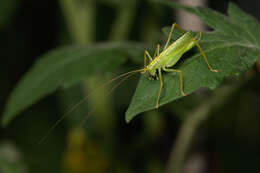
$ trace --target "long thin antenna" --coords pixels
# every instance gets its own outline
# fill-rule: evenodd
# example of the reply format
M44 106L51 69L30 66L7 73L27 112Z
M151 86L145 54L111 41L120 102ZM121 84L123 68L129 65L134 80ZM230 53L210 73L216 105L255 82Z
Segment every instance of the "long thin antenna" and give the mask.
M131 74L130 74L125 77L121 80L114 86L110 89L110 91L105 95L108 96L113 93L113 91L117 88L127 79L137 73L133 73ZM92 114L96 111L97 107L98 106L96 106L92 108L85 117L80 123L79 128L81 128Z
M95 89L83 98L76 104L73 106L60 117L51 127L47 132L40 140L38 143L39 144L41 144L50 134L62 120L63 120L72 112L82 104L93 94L99 89L106 86L120 78L126 76L127 78L125 80L129 77L132 75L130 74L135 74L135 73L144 71L146 69L140 69L136 70L130 71L115 77L110 80L106 82L102 85ZM111 89L114 90L114 88Z

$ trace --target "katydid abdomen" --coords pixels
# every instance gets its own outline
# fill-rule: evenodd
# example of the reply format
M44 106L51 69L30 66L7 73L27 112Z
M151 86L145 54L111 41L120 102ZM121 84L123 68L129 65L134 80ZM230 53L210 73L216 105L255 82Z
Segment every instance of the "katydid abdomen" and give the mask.
M164 67L169 67L173 66L177 63L184 53L188 51L195 46L194 38L193 37L191 32L188 32L184 34L184 35L174 42L157 56L149 65L150 65L150 68L154 68L156 69Z

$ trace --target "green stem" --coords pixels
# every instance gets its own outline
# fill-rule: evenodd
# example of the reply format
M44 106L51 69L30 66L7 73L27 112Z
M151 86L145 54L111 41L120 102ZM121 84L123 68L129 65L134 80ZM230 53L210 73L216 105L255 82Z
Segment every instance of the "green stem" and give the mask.
M201 123L208 117L211 110L217 106L221 106L226 99L232 94L234 90L235 89L231 88L224 87L217 90L216 91L212 96L201 103L201 104L197 109L193 111L187 116L188 118L184 121L182 126L177 136L176 143L173 145L168 162L167 168L166 169L166 173L178 173L182 172L183 165L185 160L185 157L190 147L193 137Z
M93 0L77 1L79 0L60 0L60 2L66 21L67 24L70 31L70 33L74 41L78 44L86 44L91 42L94 40L95 32L95 5Z
M128 1L123 1L119 4L118 9L117 17L114 24L113 25L112 30L109 37L110 40L125 40L129 34L134 20L136 7L138 0L130 0Z
M60 0L64 15L72 38L76 44L84 45L89 44L95 40L95 26L94 28L95 20L95 0ZM113 114L109 100L106 94L100 94L106 92L105 88L97 93L99 94L95 94L89 97L88 102L91 108L97 107L95 114L99 114L101 116L97 116L99 119L104 118L102 119L111 118L110 114ZM67 92L71 95L78 95L81 91L81 93L88 92L95 89L94 88L98 85L99 81L103 81L104 78L96 75L95 77L91 78L85 79L84 83L82 83L83 87L78 90L72 90ZM83 120L82 115L84 115L83 111L87 112L83 107L81 112L78 110L78 115L73 117L81 117ZM108 126L103 125L98 127L105 128L111 130L113 125L106 123ZM68 99L64 99L66 103L70 103L70 99L69 94L67 98ZM77 126L76 122L71 124L74 126ZM99 121L101 122L108 122L106 121ZM80 118L74 118L77 120ZM113 122L115 121L110 121Z
M81 45L85 45L90 43L94 40L95 32L95 9L96 9L95 5L94 0L59 0L62 11L72 39L75 43ZM73 105L83 95L85 95L84 91L87 86L78 85L74 87L67 91L62 92L60 98L62 106L66 107L69 105ZM86 107L82 106L73 112L73 120L70 120L69 123L71 127L77 126L79 119L83 116L86 111Z

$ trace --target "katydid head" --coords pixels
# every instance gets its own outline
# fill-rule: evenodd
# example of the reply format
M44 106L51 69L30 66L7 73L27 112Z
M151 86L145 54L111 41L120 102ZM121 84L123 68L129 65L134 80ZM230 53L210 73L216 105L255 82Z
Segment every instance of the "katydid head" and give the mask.
M141 74L143 74L147 72L149 73L149 79L152 80L158 80L158 74L156 69L149 69L148 65L147 67L144 68L141 72Z
M155 63L151 63L147 65L145 69L146 69L147 72L148 70L149 75L153 77L157 76L156 71L157 71L156 68Z
M148 70L147 70L150 76L154 77L157 76L156 71L156 69L150 69Z

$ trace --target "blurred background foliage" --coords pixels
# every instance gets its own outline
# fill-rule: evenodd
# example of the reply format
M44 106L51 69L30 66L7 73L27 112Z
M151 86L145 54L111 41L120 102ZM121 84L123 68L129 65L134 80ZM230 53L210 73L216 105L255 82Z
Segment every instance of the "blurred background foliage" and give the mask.
M125 124L124 115L136 86L138 77L134 77L128 80L111 95L106 96L110 88L104 88L91 96L89 100L58 125L43 143L37 144L54 122L69 108L87 93L112 77L112 73L104 74L100 73L67 90L61 90L45 98L30 108L26 110L6 127L0 129L0 173L48 172L85 173L90 172L104 173L108 172L129 173L147 172L152 173L160 173L165 171L172 151L178 144L174 144L185 127L196 127L196 132L185 152L185 158L182 164L182 172L194 173L199 172L260 172L260 150L260 116L260 95L259 64L256 65L246 73L238 77L227 78L219 89L212 91L202 89L188 96L166 105L155 111L147 112L136 118L129 124ZM144 43L154 49L156 43L166 39L161 32L161 28L178 20L179 12L146 0L131 0L127 1L113 0L34 0L0 0L0 53L1 57L0 72L1 87L0 110L2 114L8 96L18 80L31 66L38 57L49 50L68 45L89 45L95 42L133 40ZM260 19L260 14L258 9L260 2L253 0L246 1L240 0L232 0L250 14ZM225 13L228 2L224 0L218 1L211 0L206 3L209 7ZM117 70L118 74L143 65L128 60L123 67ZM190 117L198 114L205 115L203 123L193 122ZM86 116L87 112L91 112L95 110L86 121L81 122ZM216 102L213 98L222 98ZM229 92L223 95L223 90ZM200 113L206 108L206 113Z

